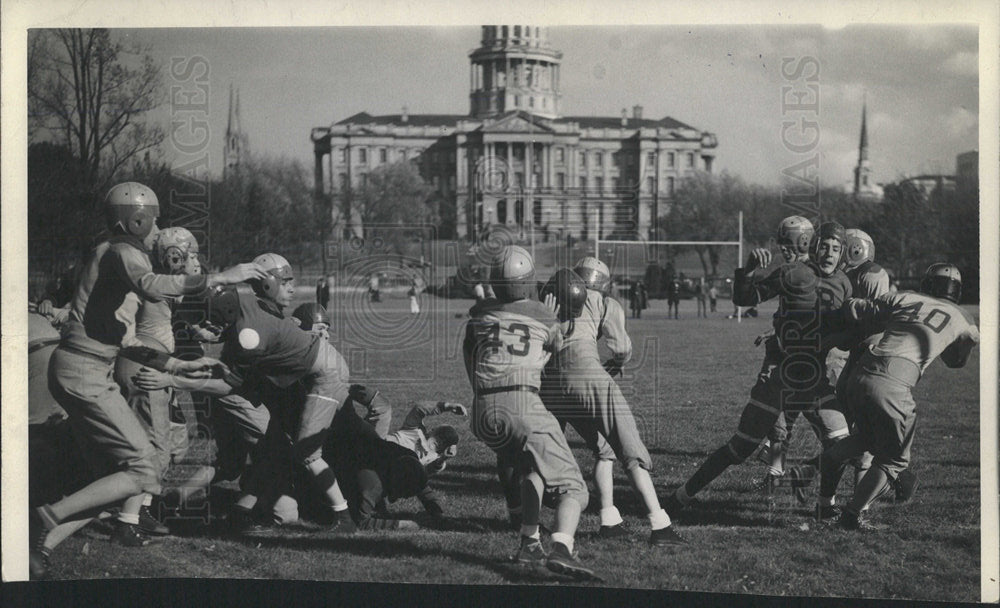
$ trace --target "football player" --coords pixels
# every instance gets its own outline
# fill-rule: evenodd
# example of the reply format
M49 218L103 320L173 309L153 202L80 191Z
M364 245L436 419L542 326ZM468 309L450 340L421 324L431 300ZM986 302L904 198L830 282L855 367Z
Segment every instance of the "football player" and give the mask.
M170 463L173 449L170 418L170 403L173 397L171 389L144 391L135 386L131 379L140 368L139 364L124 357L118 357L115 368L115 379L139 420L147 431L156 453L162 482ZM128 316L135 317L134 342L158 352L170 354L174 353L175 345L172 317L173 299L168 298L158 301L141 300L134 294L129 294L126 305L130 308ZM201 271L197 260L198 244L193 234L183 227L171 227L158 231L152 250L153 270L165 274L196 274ZM139 513L139 529L149 534L166 535L170 530L149 513L152 495L145 494L144 503Z
M589 495L578 466L558 422L544 406L538 395L541 373L552 352L561 346L562 336L557 318L547 307L531 297L537 292L533 257L520 246L505 246L492 264L490 280L497 298L477 303L470 311L463 348L466 370L475 395L472 410L472 429L475 435L498 454L498 468L515 467L521 474L522 507L521 543L515 561L531 567L545 566L553 571L580 577L593 577L594 573L574 556L574 537L582 509L587 506ZM547 487L557 495L556 519L550 554L546 554L539 537L539 515L543 493Z
M733 303L740 306L754 306L775 296L779 297L779 307L774 319L775 334L767 340L765 360L740 419L736 434L710 456L687 482L679 487L669 500L667 509L672 516L690 502L691 498L733 464L740 464L754 452L782 412L829 408L835 400L833 389L826 378L823 368L829 344L822 340L830 334L842 304L852 294L850 282L839 267L845 239L843 226L834 222L827 222L813 235L809 245L809 263L796 261L767 270L772 255L768 249L755 249L749 256L746 267L737 269L733 295ZM846 422L841 432L847 433Z
M289 438L295 462L307 470L311 479L334 513L334 522L344 531L353 531L345 499L338 486L334 472L322 458L322 446L334 415L348 395L349 375L346 363L334 347L314 334L299 329L295 323L274 314L262 300L234 287L214 290L209 299L209 321L220 330L223 343L222 361L231 369L223 378L193 382L145 368L136 376L136 384L148 390L168 386L218 395L228 395L243 387L245 383L259 383L265 393L263 400L271 414L267 434L277 447L282 445L283 437ZM258 495L251 483L230 513L235 528L254 521L252 511L256 505ZM264 472L270 465L265 463L254 465ZM265 451L262 460L272 457Z
M979 332L971 315L958 304L961 294L961 274L952 264L939 263L930 265L922 279L919 293L905 291L884 295L873 300L851 299L843 306L850 318L884 333L877 344L865 350L844 384L844 399L849 405L855 426L850 437L824 451L821 463L820 495L817 513L825 517L836 517L835 493L845 463L867 451L874 455L873 465L861 480L838 520L840 527L855 530L868 527L864 517L865 507L891 486L891 482L908 464L916 420L915 405L911 392L930 363L939 356L948 367L959 368L966 364L972 350L980 341Z
M649 543L658 546L684 543L671 526L670 518L661 507L649 472L652 466L650 455L641 438L633 415L628 404L608 370L618 372L631 357L632 343L625 329L625 314L620 304L608 294L611 276L607 266L597 258L587 257L579 261L574 270L565 269L556 273L545 290L557 293L564 337L561 348L555 353L546 367L543 383L543 400L560 422L572 425L595 453L594 477L601 503L599 537L613 537L627 535L621 516L613 501L613 464L616 457L621 458L632 486L644 504L651 527ZM598 351L598 339L605 338L613 358L602 365ZM582 301L578 304L572 301L573 291L579 291Z
M159 214L158 200L152 190L140 183L128 182L111 187L105 199L106 221L113 236L96 247L81 274L59 346L51 356L49 371L50 390L80 435L97 447L87 455L95 459L94 467L104 467L98 460L111 460L118 470L51 504L42 505L31 511L31 567L36 576L43 576L48 564L44 550L46 536L56 527L89 517L105 506L124 500L113 538L122 544L141 545L147 541L137 526L144 493L160 493L156 453L147 434L113 380L113 370L129 320L118 317L126 295L134 292L146 300L157 301L163 298L202 293L209 288L262 277L264 271L254 264L239 265L217 274L191 276L156 274L147 253L158 232L155 222ZM174 373L200 373L211 361L204 359L184 361L168 358L163 364Z

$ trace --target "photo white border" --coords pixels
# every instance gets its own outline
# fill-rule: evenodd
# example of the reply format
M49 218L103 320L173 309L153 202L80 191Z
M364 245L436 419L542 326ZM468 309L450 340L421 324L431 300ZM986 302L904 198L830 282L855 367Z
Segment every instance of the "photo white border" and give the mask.
M203 1L95 0L84 2L69 0L4 0L0 20L2 48L0 131L0 175L2 208L0 242L2 305L2 424L2 494L2 577L4 581L27 580L27 383L27 215L26 34L28 28L79 27L141 28L146 27L412 25L449 26L517 22L554 26L691 23L696 24L821 24L836 26L851 24L929 24L966 23L979 25L979 105L981 298L980 325L983 341L980 348L981 544L981 602L1000 602L1000 514L998 474L997 368L1000 249L1000 181L1000 119L998 93L1000 6L991 0L955 1L750 2L729 0L699 6L675 1L638 0L624 5L596 0L541 2L534 0L509 0L500 6L495 2L368 0L325 2L317 0L279 0L207 4Z

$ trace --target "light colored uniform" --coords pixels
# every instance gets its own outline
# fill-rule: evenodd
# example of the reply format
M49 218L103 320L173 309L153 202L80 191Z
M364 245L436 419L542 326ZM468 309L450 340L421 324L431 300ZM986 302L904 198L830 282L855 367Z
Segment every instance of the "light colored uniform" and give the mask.
M648 471L651 467L651 459L638 430L635 419L619 387L604 368L598 352L598 340L604 337L616 363L623 366L632 356L632 343L625 329L625 312L617 301L589 288L583 310L579 317L562 323L564 335L563 346L547 365L544 383L543 400L561 423L568 423L581 435L600 460L614 460L618 454L627 470L639 465Z
M969 312L949 301L918 293L904 291L885 295L874 300L851 299L845 307L853 318L884 330L882 338L863 355L845 385L845 399L856 422L856 432L860 437L864 448L874 455L874 466L882 468L891 480L908 465L915 424L915 405L911 391L929 364L958 341L979 342L979 332Z
M161 475L165 473L170 463L172 450L169 405L174 392L170 388L148 391L136 387L132 379L143 365L121 356L116 362L115 378L134 412L147 431L157 454ZM175 349L172 322L172 309L170 301L144 302L135 294L128 294L124 307L135 320L134 342L162 353L171 354Z
M558 422L545 407L538 395L542 370L549 359L551 351L560 347L562 336L557 319L539 302L528 299L506 304L493 299L480 302L471 309L463 347L466 368L475 396L472 409L472 429L475 435L497 453L500 459L524 472L533 470L541 476L547 489L574 498L584 509L590 498L582 475Z
M162 275L154 273L147 253L140 240L131 237L115 237L98 245L83 271L62 336L62 342L53 354L49 365L49 387L79 433L96 446L93 465L101 469L101 458L107 458L133 478L138 492L159 493L160 489L156 452L144 428L127 403L113 377L114 364L130 321L122 306L127 295L134 292L148 301L204 292L208 276Z
M890 284L889 275L880 265L867 261L845 272L852 284L852 297L872 300L889 293ZM831 384L835 386L847 367L849 358L853 349L857 345L843 345L849 349L832 348L827 358L827 373ZM861 341L861 345L872 345L877 344L881 334L874 334Z

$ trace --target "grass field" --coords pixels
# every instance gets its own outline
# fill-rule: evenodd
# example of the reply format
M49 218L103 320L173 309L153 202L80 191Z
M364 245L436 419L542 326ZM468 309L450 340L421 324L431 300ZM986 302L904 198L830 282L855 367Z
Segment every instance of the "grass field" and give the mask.
M949 370L936 361L914 392L920 414L912 464L922 483L914 499L907 505L877 504L874 519L887 528L869 533L848 533L814 523L786 488L771 500L754 488L764 469L755 459L732 469L700 495L698 505L677 521L677 528L691 543L682 549L652 549L645 543L649 528L621 470L616 471L616 501L634 535L630 542L597 540L598 516L591 510L581 520L577 544L581 558L604 576L604 583L570 583L579 585L803 596L814 595L975 601L979 596L980 521L978 413L979 351L963 370ZM507 561L515 548L517 535L506 530L506 515L491 452L471 435L467 423L448 414L427 422L456 424L463 438L458 457L431 483L444 494L453 529L337 536L298 526L234 541L219 536L202 519L171 520L177 535L138 550L111 545L101 524L88 528L56 549L52 576L62 579L120 577L233 577L468 584L566 584L561 580L526 575ZM771 309L761 308L761 317L738 323L724 318L732 309L724 303L710 319L696 319L694 301L682 301L681 320L667 320L664 301L654 301L641 320L628 320L636 351L622 382L654 461L654 478L662 498L690 475L702 460L731 436L763 355L752 339L767 328ZM378 385L395 406L394 428L402 421L408 399L446 399L471 403L471 394L459 354L468 301L425 298L421 315L410 316L406 299L389 299L373 308L360 295L344 294L334 310L338 343L351 365L353 381ZM233 493L232 485L211 488L211 516L221 517ZM811 456L812 432L801 423L796 429L798 455ZM569 437L585 473L593 461L577 436ZM399 515L420 513L419 503L412 499L392 505ZM551 524L552 512L546 510L542 520Z

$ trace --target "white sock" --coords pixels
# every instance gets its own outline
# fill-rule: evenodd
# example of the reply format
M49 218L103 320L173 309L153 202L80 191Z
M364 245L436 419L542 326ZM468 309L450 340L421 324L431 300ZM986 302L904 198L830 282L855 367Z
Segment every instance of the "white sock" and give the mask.
M623 519L621 518L620 513L614 505L600 510L600 518L602 526L615 526L623 523Z
M139 521L139 514L123 513L119 513L118 517L118 521L125 523L134 525L138 525Z
M520 531L521 535L525 537L531 538L536 540L540 538L539 529L539 525L530 525L522 524Z
M554 532L551 537L553 543L560 543L566 546L571 555L574 548L574 539L571 535L563 533L558 532Z
M344 511L348 509L348 505L345 501L344 503L331 505L334 512L340 512Z
M784 475L784 471L778 468L773 466L768 466L768 474L774 477L780 477Z
M665 528L671 525L671 520L665 510L661 508L653 512L648 515L652 530L656 530Z
M818 501L821 506L835 506L835 496L825 497L819 495Z
M152 495L150 494L145 494L144 497L142 505L146 507L148 507L152 506Z

